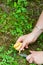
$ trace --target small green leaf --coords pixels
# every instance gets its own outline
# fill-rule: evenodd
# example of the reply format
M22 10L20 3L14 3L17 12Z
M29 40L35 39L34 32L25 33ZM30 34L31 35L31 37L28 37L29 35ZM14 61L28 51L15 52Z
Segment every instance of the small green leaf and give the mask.
M17 7L17 3L15 1L14 3L14 7Z
M19 9L15 12L17 13L21 13L21 9Z

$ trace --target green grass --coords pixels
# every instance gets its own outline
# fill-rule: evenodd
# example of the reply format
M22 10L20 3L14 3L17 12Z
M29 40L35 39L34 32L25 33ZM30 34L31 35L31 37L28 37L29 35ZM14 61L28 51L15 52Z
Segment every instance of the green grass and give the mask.
M10 45L9 49L7 51L5 46L1 46L0 49L0 65L19 65L20 62L23 64L21 65L25 64L26 60L19 56L17 51L13 48L13 45ZM21 60L21 61L18 60L22 59ZM22 62L22 60L23 60L23 61Z
M13 2L13 0L6 0L8 1L4 0L0 0L0 4L4 4L1 6L0 7L0 45L3 45L1 46L0 47L0 65L28 65L28 62L27 63L26 59L19 56L17 51L13 48L14 43L15 43L19 36L30 33L34 27L39 17L39 16L43 9L43 1L41 0L42 1L38 0L33 1L35 0L20 0L16 1L16 0ZM36 42L34 43L37 43L30 46L29 47L28 51L29 50L31 49L32 50L37 50L37 51L41 50L39 51L43 50L43 39L42 41L43 37L43 34L41 35L40 36ZM28 50L24 51L23 53L27 53L28 55L27 51ZM29 64L30 65L37 65L35 64Z

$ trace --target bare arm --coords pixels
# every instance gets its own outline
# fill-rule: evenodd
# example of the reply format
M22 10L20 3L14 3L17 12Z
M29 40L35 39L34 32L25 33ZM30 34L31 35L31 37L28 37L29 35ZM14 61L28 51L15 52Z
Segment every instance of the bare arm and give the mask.
M35 62L33 63L39 64L37 65L43 64L43 51L29 51L32 53L26 57L27 61L30 63ZM40 16L36 25L32 32L33 37L34 35L33 41L36 40L43 31L43 11Z
M32 32L34 36L35 35L37 39L39 36L43 31L43 10L40 16L36 25Z
M42 12L37 23L37 26L39 26L41 30L42 29L43 31L43 10Z
M40 16L36 25L33 30L30 34L24 35L18 38L18 39L16 43L18 42L22 42L22 45L20 49L21 50L25 49L23 48L28 48L28 45L36 41L39 36L43 31L43 11Z

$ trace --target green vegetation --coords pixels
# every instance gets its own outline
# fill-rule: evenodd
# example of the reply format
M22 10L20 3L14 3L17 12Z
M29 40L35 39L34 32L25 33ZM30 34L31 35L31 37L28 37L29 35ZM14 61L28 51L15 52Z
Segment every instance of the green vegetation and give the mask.
M21 61L17 61L19 57L21 60L23 59L22 64L24 63L25 65L26 60L24 59L23 58L18 56L17 52L14 48L13 50L13 45L10 45L9 49L8 50L4 50L6 49L5 46L1 46L0 49L0 65L19 65L19 62ZM20 62L20 64L21 64L21 63Z
M43 9L43 1L41 0L42 1L38 0L33 1L35 0L6 0L8 1L4 0L0 0L0 46L1 44L0 49L0 65L28 65L28 62L26 62L26 59L19 56L17 51L13 48L14 43L15 43L19 36L26 34L31 32L35 25L37 20L38 20L38 18L40 14ZM43 37L43 34L41 35L40 36L36 42L35 41L36 44L31 45L28 50L32 49L30 50L37 50L37 51L41 50L39 51L43 50L43 39L42 41ZM28 52L27 51L27 50L23 52L24 53ZM35 64L29 64L32 65L37 65Z

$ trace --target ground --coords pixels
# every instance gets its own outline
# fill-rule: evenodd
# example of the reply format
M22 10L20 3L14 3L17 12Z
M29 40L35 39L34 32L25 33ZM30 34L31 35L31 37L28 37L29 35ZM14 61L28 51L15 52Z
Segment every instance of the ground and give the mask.
M22 57L18 55L18 53L13 47L13 46L18 38L20 36L31 32L37 22L38 19L43 9L43 0L34 0L36 1L32 0L24 0L22 3L18 0L19 2L20 3L16 2L16 0L13 2L13 0L6 0L8 1L4 0L6 1L1 0L3 1L0 0L0 65L32 65L28 63L25 58ZM39 51L43 50L43 39L42 41L43 37L43 33L42 33L35 43L31 45L28 46L30 47L21 53L29 54L29 50L34 50ZM31 64L34 65L36 64Z

